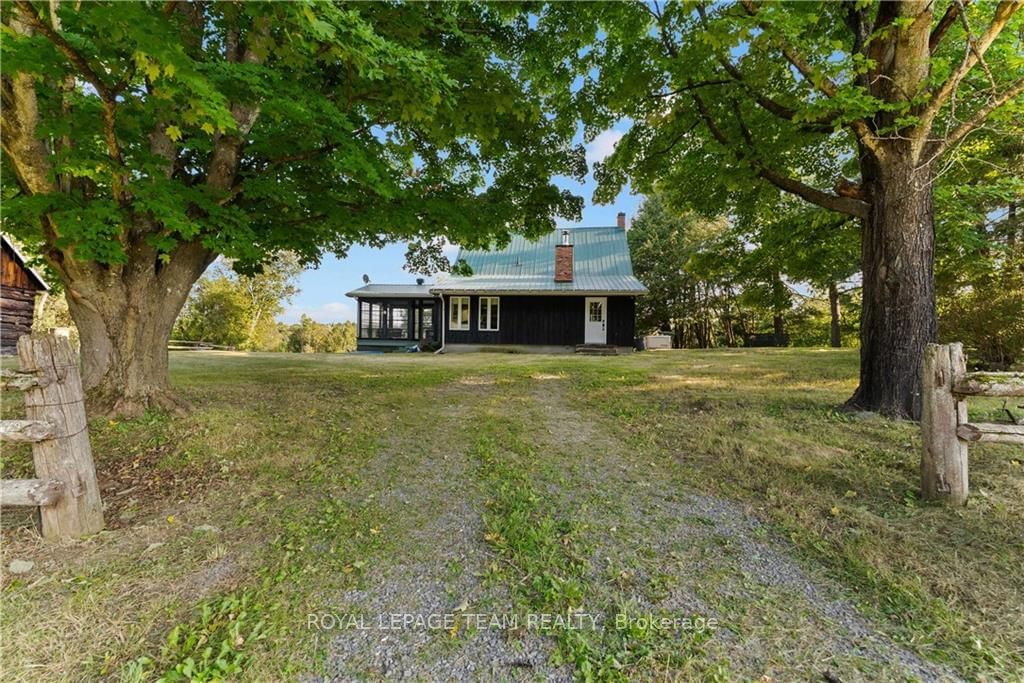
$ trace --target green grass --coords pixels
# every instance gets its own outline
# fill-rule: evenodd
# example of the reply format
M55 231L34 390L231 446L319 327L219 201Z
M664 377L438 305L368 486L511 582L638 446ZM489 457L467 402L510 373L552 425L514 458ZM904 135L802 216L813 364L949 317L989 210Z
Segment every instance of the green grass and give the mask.
M935 661L947 663L968 676L1017 676L1024 667L1024 634L1019 569L1024 558L1024 477L1019 449L1005 447L971 448L972 497L965 509L950 509L922 502L918 497L919 429L915 424L854 417L834 409L854 389L855 360L851 354L807 350L765 351L745 350L679 354L669 363L646 364L646 372L627 374L614 366L573 378L588 406L603 411L631 446L673 459L678 482L751 504L811 560L822 565L849 587L863 611L887 624L889 634ZM982 399L969 402L972 419L988 418L998 413L1003 401Z
M506 587L516 610L560 613L580 608L603 616L635 615L679 591L689 567L702 567L698 597L729 620L737 638L756 633L768 651L787 652L791 635L764 622L795 611L787 594L745 580L735 567L740 554L704 514L679 521L699 538L661 548L638 541L675 534L675 526L653 514L650 529L636 523L629 491L654 491L667 499L692 491L736 501L767 524L756 534L784 539L808 572L828 574L877 629L908 649L971 678L1012 679L1024 668L1024 612L1020 571L1024 558L1024 469L1019 448L977 445L971 449L971 500L962 510L926 504L916 496L920 435L914 424L855 417L835 409L855 388L856 358L852 352L816 350L736 350L650 353L612 359L501 354L367 357L316 355L185 353L172 355L173 383L196 409L180 420L154 414L129 422L93 421L90 434L104 492L108 530L82 542L52 545L36 539L24 511L4 509L3 562L30 558L37 566L29 575L4 577L0 629L5 680L154 680L281 679L322 671L327 643L305 627L305 616L354 586L367 590L375 565L415 551L410 532L431 509L400 505L375 494L385 483L366 474L391 444L424 444L407 457L434 457L446 449L473 464L466 485L484 493L471 512L482 521L481 542L493 556L484 583ZM582 678L621 679L680 677L711 680L795 671L799 658L769 657L758 672L705 632L674 633L635 625L598 631L551 629L554 656ZM452 391L468 396L464 430L453 440L449 424L435 419ZM3 477L28 477L33 469L27 448L3 448ZM1002 401L971 401L972 418L998 416ZM20 416L17 397L4 395L4 417ZM596 475L598 462L616 463L607 482ZM446 569L455 578L470 570L453 561ZM387 474L392 482L410 474L401 467ZM572 425L560 432L560 408Z
M542 459L529 442L524 426L502 415L503 401L496 401L475 416L479 437L472 451L480 466L480 475L493 493L483 516L486 530L484 538L501 561L493 563L489 578L512 586L516 614L567 615L565 621L555 620L540 630L556 640L554 664L571 664L580 680L627 681L654 666L706 680L729 680L726 666L706 659L701 645L712 636L705 630L680 633L660 626L631 605L609 600L600 605L602 622L614 626L603 629L588 628L598 616L584 611L594 603L588 556L593 550L580 541L581 522L571 516L555 516L534 481L557 476L557 468ZM612 572L605 581L617 582L624 576L622 572ZM677 615L666 613L657 615L667 620Z

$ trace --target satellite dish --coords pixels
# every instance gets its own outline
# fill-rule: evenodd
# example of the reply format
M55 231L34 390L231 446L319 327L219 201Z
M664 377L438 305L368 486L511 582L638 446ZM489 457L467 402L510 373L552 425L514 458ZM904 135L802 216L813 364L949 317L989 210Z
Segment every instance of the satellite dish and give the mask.
M370 279L368 275L367 274L363 274L362 279L365 285L370 283Z

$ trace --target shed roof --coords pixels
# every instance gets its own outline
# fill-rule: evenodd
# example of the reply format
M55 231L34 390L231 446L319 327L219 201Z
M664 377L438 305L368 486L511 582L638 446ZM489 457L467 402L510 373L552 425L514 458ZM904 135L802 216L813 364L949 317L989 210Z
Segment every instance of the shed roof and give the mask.
M18 264L38 286L38 289L44 291L50 291L50 287L42 278L36 270L28 266L25 258L14 244L7 236L0 233L0 240L3 246L9 249L15 260Z
M554 247L561 243L562 228L555 230L534 241L513 234L510 244L504 249L493 251L461 249L457 258L465 260L474 273L470 276L442 275L430 291L441 293L470 293L495 291L523 293L620 294L644 294L648 289L634 277L625 230L617 227L593 227L589 228L566 228L573 248L573 282L554 282Z

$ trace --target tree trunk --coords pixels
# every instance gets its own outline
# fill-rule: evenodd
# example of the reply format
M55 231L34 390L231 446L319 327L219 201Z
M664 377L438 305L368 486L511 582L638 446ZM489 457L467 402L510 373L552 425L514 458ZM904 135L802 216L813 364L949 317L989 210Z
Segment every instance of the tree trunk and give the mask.
M919 419L921 410L921 362L926 345L935 340L937 327L935 305L933 204L931 187L932 167L918 166L908 148L894 145L888 149L881 163L866 156L861 164L864 186L872 199L869 217L864 221L862 238L863 304L861 320L861 352L860 385L847 404L852 408L877 412L893 417Z
M171 393L168 374L168 343L174 323L193 285L215 256L197 244L185 244L178 248L167 263L161 262L149 246L141 243L128 248L128 262L122 265L105 267L94 264L89 268L68 268L67 293L69 309L80 334L83 384L90 413L126 417L136 416L151 408L179 412L187 405Z
M727 312L723 317L723 328L725 336L725 342L727 346L731 348L736 346L736 337L732 318L731 314Z
M773 316L773 335L774 345L777 347L782 347L787 346L784 317L780 314L776 312Z
M839 295L838 289L836 283L830 281L828 291L830 310L830 339L831 347L838 348L842 347L841 336L841 313Z
M787 298L784 284L779 273L775 272L772 276L772 297L773 319L773 329L774 345L777 347L783 347L788 345L788 341L786 337L785 316L785 310L784 306Z

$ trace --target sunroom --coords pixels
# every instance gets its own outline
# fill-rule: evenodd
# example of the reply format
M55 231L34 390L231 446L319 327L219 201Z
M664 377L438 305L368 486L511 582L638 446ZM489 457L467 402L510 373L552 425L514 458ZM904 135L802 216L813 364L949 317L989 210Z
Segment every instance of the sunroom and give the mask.
M429 286L424 284L408 285L369 284L346 294L357 300L357 351L401 351L415 347L424 348L433 346L439 339L439 300L429 292Z

